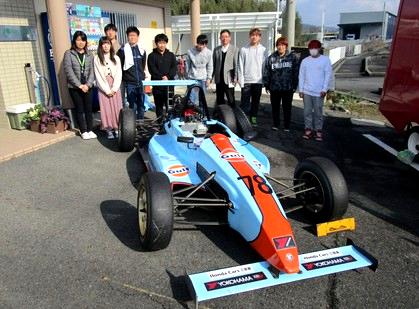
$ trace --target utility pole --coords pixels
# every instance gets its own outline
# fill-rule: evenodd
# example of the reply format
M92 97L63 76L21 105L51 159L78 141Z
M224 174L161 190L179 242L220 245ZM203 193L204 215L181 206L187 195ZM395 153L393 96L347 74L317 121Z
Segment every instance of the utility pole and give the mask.
M324 39L324 30L325 14L325 10L322 11L322 16L321 31L321 40L320 40L323 45Z
M287 0L287 17L288 21L287 30L288 45L288 49L291 49L295 44L295 27L296 7L296 1L298 0Z
M275 45L276 39L278 35L279 18L280 8L280 4L281 0L277 0L277 14L275 22L275 29L273 39L272 38L273 44L273 45L274 50L276 46Z
M386 1L384 1L383 8L383 14L382 31L382 40L385 41L386 33Z
M192 45L196 45L196 39L200 33L200 0L190 0L190 6L191 34Z

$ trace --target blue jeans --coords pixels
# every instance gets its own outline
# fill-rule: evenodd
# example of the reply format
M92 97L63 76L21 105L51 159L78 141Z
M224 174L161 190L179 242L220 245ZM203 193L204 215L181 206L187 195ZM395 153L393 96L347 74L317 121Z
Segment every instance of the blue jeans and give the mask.
M305 128L317 131L321 131L323 126L323 106L324 98L315 96L307 95L309 94L304 94L303 100L304 104L304 118Z
M199 92L198 88L194 88L191 92L190 95L190 99L195 105L199 105ZM207 91L206 83L206 80L197 80L197 85L201 87L203 89L204 93L205 95Z
M129 105L130 108L136 110L136 118L139 119L143 119L144 117L144 110L145 112L144 103L144 97L143 86L141 85L126 84L127 98Z

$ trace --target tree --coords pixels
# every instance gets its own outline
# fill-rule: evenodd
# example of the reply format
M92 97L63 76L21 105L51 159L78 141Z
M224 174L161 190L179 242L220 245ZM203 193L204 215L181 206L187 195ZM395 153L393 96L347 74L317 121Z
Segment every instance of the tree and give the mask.
M201 0L201 14L222 13L230 13L253 12L259 12L276 11L276 0ZM190 0L171 0L172 15L185 15L189 14L189 8Z

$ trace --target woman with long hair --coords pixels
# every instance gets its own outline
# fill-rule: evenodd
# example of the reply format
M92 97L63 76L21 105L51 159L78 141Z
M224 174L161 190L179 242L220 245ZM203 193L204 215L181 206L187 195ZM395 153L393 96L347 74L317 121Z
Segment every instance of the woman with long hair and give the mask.
M94 79L93 56L87 49L87 35L82 31L76 31L73 36L71 49L66 51L64 57L64 69L67 79L67 83L70 95L75 106L78 124L82 139L88 139L97 138L96 134L92 131L93 127L92 98L92 93L91 88L93 87Z
M122 107L122 101L120 88L122 77L122 69L120 59L115 53L111 41L106 36L100 37L97 54L94 58L94 69L97 85L99 89L99 98L101 121L102 129L107 131L107 135L108 139L113 139L114 137L118 137L118 122L119 112Z

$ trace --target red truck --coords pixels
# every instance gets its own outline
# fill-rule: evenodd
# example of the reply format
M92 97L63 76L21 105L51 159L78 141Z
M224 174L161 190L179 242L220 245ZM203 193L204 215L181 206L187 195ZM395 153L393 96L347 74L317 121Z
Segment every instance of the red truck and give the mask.
M398 15L397 25L391 48L389 63L387 70L379 108L381 112L390 122L398 132L406 132L409 150L417 154L419 150L419 0L401 0Z

